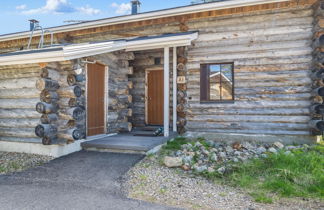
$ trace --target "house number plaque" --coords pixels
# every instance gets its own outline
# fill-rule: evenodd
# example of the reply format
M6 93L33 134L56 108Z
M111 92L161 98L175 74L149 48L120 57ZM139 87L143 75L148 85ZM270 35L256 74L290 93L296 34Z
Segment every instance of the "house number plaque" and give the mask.
M185 76L178 76L177 79L177 83L180 84L185 84L186 83L186 79Z

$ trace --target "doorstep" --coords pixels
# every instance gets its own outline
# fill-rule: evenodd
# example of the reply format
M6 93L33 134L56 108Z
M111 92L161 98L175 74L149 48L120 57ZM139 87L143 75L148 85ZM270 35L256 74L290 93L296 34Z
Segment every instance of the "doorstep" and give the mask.
M135 153L144 154L157 146L162 144L175 137L177 134L172 132L169 137L159 136L149 136L152 132L135 131L128 133L122 133L112 136L104 137L97 139L84 142L81 145L84 150L91 151L111 152L124 153Z

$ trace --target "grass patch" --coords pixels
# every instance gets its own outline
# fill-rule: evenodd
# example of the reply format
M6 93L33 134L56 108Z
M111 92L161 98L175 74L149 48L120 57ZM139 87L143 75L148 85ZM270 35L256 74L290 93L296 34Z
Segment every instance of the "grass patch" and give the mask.
M181 137L177 137L172 141L168 141L166 145L163 146L163 149L165 150L169 150L173 151L182 149L181 148L181 145L188 143L189 142L185 139L187 138Z
M236 187L244 188L257 202L268 203L272 203L275 196L276 197L289 197L317 198L324 199L324 144L319 144L306 148L293 150L291 154L284 154L284 151L279 151L277 154L269 153L266 158L256 159L252 159L243 163L231 163L228 171L222 175L216 171L217 172L203 172L199 174L218 183L222 183ZM207 148L210 147L204 139L200 138L195 141L189 141L182 137L176 137L173 141L169 141L161 150L160 157L170 154L175 151L181 150L181 145L189 143L193 144L198 141ZM196 157L192 160L195 162Z
M286 155L282 152L275 154L269 154L268 158L260 159L255 159L243 164L238 164L234 166L231 172L223 176L223 182L236 186L252 189L252 196L257 200L261 202L267 202L267 198L266 193L273 193L278 195L281 197L291 197L324 198L324 160L323 145L317 145L319 146L312 147L308 150L299 150L293 151L292 155ZM262 193L253 191L253 189L260 189Z
M271 197L262 192L254 192L249 194L254 198L254 200L257 202L261 203L265 203L269 204L273 203L273 201Z

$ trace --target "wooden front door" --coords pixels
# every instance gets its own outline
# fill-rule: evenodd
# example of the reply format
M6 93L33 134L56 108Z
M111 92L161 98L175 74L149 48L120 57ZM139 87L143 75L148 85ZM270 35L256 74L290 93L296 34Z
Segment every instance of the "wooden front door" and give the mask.
M88 83L87 90L87 136L92 136L105 133L105 105L105 66L97 63L95 64L88 64L87 69L87 79Z
M164 113L163 115L164 97L164 88L163 81L164 83L163 74L163 70L152 70L147 72L147 110L146 114L147 124L152 125L163 125L163 119Z

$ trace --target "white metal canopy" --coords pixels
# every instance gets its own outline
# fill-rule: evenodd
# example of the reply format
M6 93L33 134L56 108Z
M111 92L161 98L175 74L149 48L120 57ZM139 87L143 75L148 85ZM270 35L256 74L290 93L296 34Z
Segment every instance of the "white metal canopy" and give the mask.
M156 36L151 36L134 38L130 39L106 41L100 42L76 44L64 45L39 49L17 51L12 53L0 54L0 66L7 65L28 64L35 63L39 63L61 61L70 60L85 57L106 53L122 50L131 51L135 51L161 48L168 47L189 46L193 40L197 39L199 33L195 32L185 32L187 33L167 34Z

